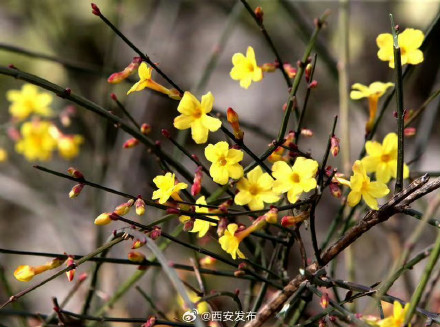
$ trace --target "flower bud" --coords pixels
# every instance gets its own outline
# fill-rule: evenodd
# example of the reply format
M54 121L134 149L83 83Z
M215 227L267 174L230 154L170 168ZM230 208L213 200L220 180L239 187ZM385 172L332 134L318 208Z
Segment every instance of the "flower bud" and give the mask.
M332 195L333 196L337 198L340 198L342 195L342 191L338 184L333 182L329 184L329 188Z
M309 83L311 78L311 74L313 67L311 63L308 63L306 66L304 74L306 82Z
M273 63L264 63L261 67L262 71L265 72L275 72L278 66L277 64Z
M47 263L46 264L45 266L49 269L53 269L57 268L63 264L63 263L67 260L59 258L54 258L53 260Z
M83 179L84 177L82 173L77 169L72 167L69 167L67 171L69 175L70 175L75 178L79 179Z
M238 271L234 271L234 276L237 277L243 276L247 273L245 271L241 270L236 270Z
M124 149L131 148L132 148L139 144L139 142L136 138L132 138L124 142L123 147Z
M117 206L114 211L113 213L119 215L119 216L123 216L127 214L130 210L134 203L134 201L135 200L131 199L126 202L122 204Z
M27 265L19 265L14 272L14 276L18 281L25 282L29 282L35 276L35 272L34 267Z
M78 282L82 283L83 282L87 279L88 275L88 274L84 272L84 273L81 274L78 278Z
M217 227L217 235L220 237L224 235L224 231L227 229L227 226L229 222L227 218L225 217L221 217Z
M312 137L313 136L313 132L309 129L303 129L305 128L301 129L301 135L308 137Z
M322 293L321 299L320 300L320 304L323 309L326 309L328 307L329 303L329 297L327 293Z
M261 7L259 6L255 8L254 12L256 19L260 25L261 24L263 23L263 19L264 13Z
M149 237L153 240L154 240L158 239L161 235L161 228L159 227L155 227L155 229L151 231Z
M162 129L161 132L164 137L168 138L172 137L171 136L170 132L166 129Z
M412 127L409 127L404 129L404 134L406 137L410 137L415 135L416 133L416 128Z
M152 316L147 320L147 322L141 325L143 326L140 327L153 327L156 323L156 317Z
M102 213L95 219L94 224L97 225L106 225L111 223L112 221L112 219L110 217L111 213Z
M244 262L243 262L238 265L238 269L243 270L247 268L247 264Z
M145 201L139 196L137 200L135 202L135 206L136 214L140 216L144 215L145 213Z
M190 220L187 220L184 224L183 230L187 232L192 230L194 226L194 220L192 219L188 219Z
M113 73L107 80L107 82L112 84L116 84L121 82L137 71L138 68L142 60L140 57L135 57L131 63L122 71L121 72ZM112 99L116 101L116 100L112 98Z
M71 190L69 193L69 198L74 198L78 196L81 192L84 187L84 184L76 184Z
M336 157L338 154L340 150L340 140L336 136L332 136L331 139L331 146L330 150L333 156Z
M173 88L171 89L169 89L168 92L166 92L169 97L174 100L181 100L182 96L180 92L177 89Z
M274 207L273 207L264 215L265 217L265 221L270 224L275 224L277 223L278 215L278 209Z
M66 274L67 277L69 282L70 282L74 279L75 273L76 268L75 270L76 265L74 259L70 255L66 261L66 266L70 268L71 269L67 271Z
M128 260L131 260L129 261L140 263L146 260L146 259L145 255L140 252L136 251L130 251L128 254Z
M296 78L295 77L297 73L297 69L290 64L288 63L283 64L283 66L284 71L287 73L287 74L290 79Z
M93 14L97 16L100 16L101 14L99 7L96 4L92 3L91 2L92 12Z
M131 249L137 249L145 245L147 241L146 238L141 239L143 240L137 239L135 240L132 245Z
M228 108L227 111L227 121L230 123L233 130L234 135L236 139L241 140L243 139L244 133L240 128L239 120L239 116L238 115L232 108Z
M199 263L201 264L199 265L206 267L206 266L210 266L216 263L217 260L215 258L208 256L203 257L205 258L200 259Z
M194 179L193 184L191 188L191 192L192 196L195 196L199 194L201 190L202 176L203 178L202 168L200 165L196 170Z
M180 210L177 208L167 208L166 210L167 214L172 214L176 215L180 214Z
M309 212L303 212L296 216L284 216L281 220L281 225L284 227L291 227L295 226L299 223L309 218Z
M308 86L308 88L312 89L317 87L318 86L318 82L315 80L313 80Z
M141 129L140 129L142 134L147 135L151 132L151 125L147 124L148 123L144 123L141 125Z

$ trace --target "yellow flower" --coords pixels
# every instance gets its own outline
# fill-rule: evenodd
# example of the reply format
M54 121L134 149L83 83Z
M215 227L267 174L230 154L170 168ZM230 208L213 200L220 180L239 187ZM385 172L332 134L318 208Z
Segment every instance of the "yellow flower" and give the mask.
M201 314L209 311L209 306L207 302L205 301L201 301L203 302L198 303L196 307L198 314ZM201 298L193 291L189 290L188 289L187 294L190 300L194 303L198 302ZM189 310L181 296L179 295L177 299L179 305L182 309L186 311Z
M58 151L61 157L62 157L67 160L70 160L74 158L78 155L79 151L79 146L83 143L84 139L81 135L64 135L58 139L57 142Z
M376 323L381 327L403 327L405 318L405 316L409 308L409 303L407 303L404 308L398 301L394 301L393 314L393 315L381 320Z
M12 102L9 108L10 114L15 118L20 121L25 119L32 114L35 114L43 116L49 116L53 113L49 106L53 100L52 96L48 93L38 93L38 88L31 84L24 84L21 90L9 90L6 94L7 100Z
M215 226L216 224L211 222L199 219L195 219L193 227L191 231L189 231L195 233L199 233L198 237L201 238L206 235L210 227L211 226ZM196 206L195 208L195 212L198 213L204 214L209 212L209 209L206 207L202 207ZM205 199L205 196L201 196L201 197L197 199L196 204L204 205L208 205ZM182 216L178 219L183 223L191 219L189 216ZM209 218L219 220L219 218L215 216L209 216Z
M177 109L182 114L174 119L174 127L180 130L191 128L192 139L198 144L206 143L209 131L214 132L220 128L222 124L218 118L211 117L208 114L212 109L214 101L214 97L211 92L209 92L202 96L201 102L192 94L189 92L185 92L183 97L181 100Z
M349 206L353 207L359 203L362 198L370 208L374 210L378 210L378 204L377 199L386 196L390 191L387 186L383 183L378 181L371 182L361 161L357 160L354 164L352 168L353 170L353 174L350 178L350 183L342 183L351 187L351 191L347 198L347 202Z
M307 159L303 157L298 157L291 168L285 161L278 161L273 164L272 169L274 178L276 179L273 185L273 191L277 193L283 193L287 192L287 196L290 203L295 203L303 192L307 192L316 188L317 184L315 177L318 167L318 163L311 159Z
M151 79L152 73L152 68L148 66L144 61L139 66L138 70L138 74L140 79L137 83L135 83L127 93L127 95L133 92L140 91L146 88L149 88L159 92L167 95L171 98L176 100L180 100L180 95L178 91L174 89L168 89Z
M408 28L398 35L398 42L401 52L401 65L410 64L415 65L421 63L424 59L423 52L417 48L421 46L424 39L424 35L422 31L416 29ZM393 41L393 37L390 33L385 33L379 35L376 40L379 50L377 54L379 59L383 61L389 61L389 67L394 69L394 58Z
M233 149L229 149L228 142L222 141L215 144L216 145L210 144L205 148L205 156L212 164L210 168L210 174L214 181L219 184L223 185L227 184L229 178L238 179L243 176L243 167L239 163L243 158L243 152L239 150Z
M22 265L18 266L14 272L14 276L18 281L25 282L29 282L34 276L42 273L48 270L54 269L60 266L65 260L63 259L56 258L51 261L43 265L37 266Z
M8 159L8 155L7 151L3 148L0 147L0 162L4 162Z
M367 173L375 172L376 180L387 184L391 177L396 178L397 170L397 160L398 138L397 134L393 133L388 133L385 137L382 144L375 141L367 141L365 146L366 148L367 156L361 160L364 167ZM409 177L409 167L404 163L403 175L404 179Z
M369 133L373 127L377 111L378 103L379 98L383 96L387 89L394 86L394 84L390 82L386 83L378 82L374 82L367 86L363 85L359 83L352 84L352 90L350 94L350 98L354 100L358 100L362 98L368 98L369 104L369 119L366 125L366 132Z
M45 121L33 121L31 122L25 122L21 127L21 139L16 143L15 148L17 152L24 155L28 161L35 161L37 160L44 161L51 160L52 152L58 144L51 134L50 131L53 125L49 122Z
M220 237L219 242L223 250L230 254L235 261L237 254L241 259L245 258L244 254L239 250L239 245L242 240L245 237L239 237L240 233L235 234L239 226L236 224L229 224L222 237Z
M273 203L279 201L279 196L272 191L273 180L269 174L263 172L260 166L257 166L247 174L247 178L241 178L237 184L237 188L239 191L235 196L234 200L237 205L249 205L250 210L260 210L264 208L264 203Z
M263 73L261 67L257 66L254 49L250 46L249 46L246 53L246 57L241 53L235 53L232 58L232 62L234 66L230 72L230 77L234 80L240 80L240 86L246 89L249 87L252 81L255 82L261 81L263 77Z
M158 188L155 192L154 190L152 198L153 200L158 199L160 204L163 204L171 197L176 200L181 200L178 192L188 187L188 185L184 183L175 183L175 174L169 172L164 175L160 175L155 177L153 181Z

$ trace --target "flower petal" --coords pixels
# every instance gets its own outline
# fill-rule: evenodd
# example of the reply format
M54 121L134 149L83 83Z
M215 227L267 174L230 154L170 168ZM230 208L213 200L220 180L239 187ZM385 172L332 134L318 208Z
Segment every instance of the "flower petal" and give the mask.
M349 194L347 198L347 202L350 207L353 207L357 205L360 201L361 197L361 193L356 191L354 191L352 190Z
M180 115L175 118L173 123L174 127L180 130L182 130L190 128L192 123L194 122L194 117L192 116L184 115Z
M206 115L201 116L201 120L202 124L212 132L214 132L218 130L221 127L222 123L220 119Z
M214 101L215 100L213 94L210 92L209 92L201 97L201 107L202 113L210 113L213 107Z
M195 120L191 125L191 134L194 141L198 144L202 144L207 142L209 131L205 126L203 126L201 121L199 120Z
M187 91L186 91L183 96L179 103L177 110L181 113L185 115L192 115L201 105L200 103L195 96L191 93Z

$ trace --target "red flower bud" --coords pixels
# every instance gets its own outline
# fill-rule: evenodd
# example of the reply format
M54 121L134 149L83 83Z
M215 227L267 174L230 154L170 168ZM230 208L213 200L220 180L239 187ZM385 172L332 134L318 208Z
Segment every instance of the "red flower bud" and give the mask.
M141 126L141 133L145 135L147 135L151 132L151 128L152 129L150 125L146 123L143 123Z
M406 137L410 137L415 135L416 133L416 128L412 127L409 127L404 129L404 134Z
M69 256L67 260L66 261L66 265L71 269L67 271L66 274L69 281L69 282L73 280L74 278L75 272L75 268L76 266L73 257Z
M110 96L113 101L118 101L118 99L115 93L111 93L111 95Z
M312 137L313 136L313 132L309 129L301 129L301 135L308 137Z
M320 300L320 304L323 309L326 309L328 307L329 303L329 297L327 293L322 293L321 299Z
M94 3L91 3L92 11L93 14L97 16L100 16L101 14L99 7Z
M145 214L145 201L139 196L135 203L136 214L140 216Z
M151 230L149 237L153 240L154 240L158 239L161 235L161 231L160 227L156 227L152 232Z
M331 139L331 146L330 150L333 156L336 157L338 154L340 150L340 140L336 136L332 136Z
M137 139L133 138L132 138L128 140L123 144L123 148L125 149L130 148L132 148L139 144L139 141Z
M334 197L339 198L342 196L342 191L340 187L337 183L330 183L329 188L331 193Z
M227 111L227 121L230 123L234 133L235 138L241 140L243 139L244 133L240 128L239 120L239 116L238 115L232 108L228 108Z
M191 194L194 196L198 195L200 193L201 189L202 177L203 177L202 168L203 167L199 166L196 171L192 187L191 188Z
M144 239L140 240L141 239L136 239L133 243L131 249L137 249L145 245L147 241L145 237Z
M307 86L311 89L316 88L318 86L318 82L315 80L314 80Z
M81 192L84 187L84 184L76 184L71 190L69 193L69 198L74 198L78 196Z
M69 167L67 171L69 175L70 175L75 178L79 179L83 179L84 177L82 173L77 169L72 167Z
M261 7L259 5L254 11L256 19L257 20L259 24L262 24L263 23L263 19L264 13Z
M131 260L129 261L140 263L146 260L146 259L145 255L140 252L136 251L132 251L128 253L128 260Z
M169 138L171 137L170 132L166 129L162 129L161 132L164 137Z

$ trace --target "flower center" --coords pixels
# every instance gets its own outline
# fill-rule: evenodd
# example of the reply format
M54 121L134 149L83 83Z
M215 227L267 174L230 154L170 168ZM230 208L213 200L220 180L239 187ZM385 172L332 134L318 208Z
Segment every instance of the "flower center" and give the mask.
M251 185L249 189L249 192L252 193L250 194L254 196L258 194L260 190L259 189L258 185Z
M254 68L253 64L249 62L247 66L248 66L249 73L250 72L254 72Z
M194 118L199 119L202 115L201 107L200 109L198 106L198 109L197 107L192 115Z
M227 161L224 156L223 156L219 158L219 162L221 166L225 166L227 163Z
M381 161L386 162L388 162L391 158L390 159L390 155L387 154L383 154L381 157Z
M297 173L293 173L291 176L291 180L295 183L299 183L300 181L300 177Z

